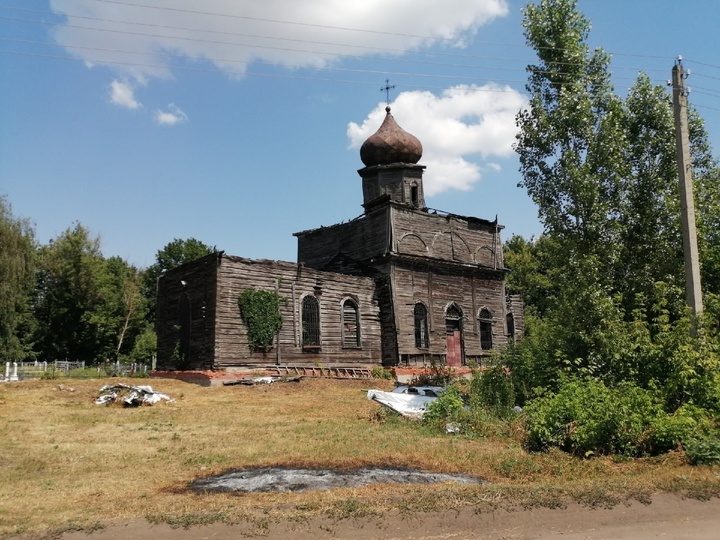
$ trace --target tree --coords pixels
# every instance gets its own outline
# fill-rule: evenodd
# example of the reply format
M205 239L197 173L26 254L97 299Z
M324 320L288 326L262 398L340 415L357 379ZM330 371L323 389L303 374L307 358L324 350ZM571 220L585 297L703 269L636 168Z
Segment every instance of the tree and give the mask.
M2 362L22 360L31 353L28 333L31 325L30 299L34 283L34 273L36 248L33 229L29 221L13 216L11 206L5 197L0 197L0 358Z
M585 43L590 23L577 10L575 0L543 0L526 8L523 25L528 43L536 50L540 63L529 67L530 106L516 117L520 129L516 145L525 187L536 204L545 229L542 246L512 242L507 265L518 265L521 279L510 278L509 287L522 285L529 300L541 306L527 322L532 335L506 356L514 373L526 378L517 388L526 398L535 382L552 388L560 380L560 372L602 378L608 382L632 381L646 388L670 388L664 400L670 408L689 401L715 408L720 401L710 389L715 388L718 344L715 330L706 330L701 341L681 338L689 324L683 300L683 260L680 236L678 190L672 106L667 89L652 86L646 75L641 75L624 101L615 95L609 81L609 58L600 49L590 53ZM720 172L710 150L701 120L691 111L690 135L697 190L701 254L704 275L720 275ZM713 311L720 316L720 298L713 297Z
M614 95L609 72L609 56L599 49L591 53L585 44L591 23L576 9L576 0L542 0L538 5L529 5L524 11L523 25L527 42L537 53L539 64L528 66L529 77L527 88L531 95L529 107L517 115L518 132L515 148L520 156L521 183L538 207L538 213L545 229L548 262L557 294L548 305L556 333L565 337L559 343L562 349L548 352L561 366L569 363L582 370L603 370L602 361L597 352L608 345L602 322L620 316L612 298L612 269L618 256L619 236L618 210L621 194L622 169L617 166L623 159L624 134L622 129L623 113L621 100Z
M98 352L100 357L114 360L127 357L133 348L136 337L145 331L146 299L141 295L142 275L137 269L119 257L112 257L104 260L97 283L100 300L94 312L93 321L102 333L98 338L101 346Z
M38 325L36 331L37 349L43 359L49 361L65 359L93 363L102 345L102 336L105 332L95 313L101 298L96 284L103 264L98 238L91 237L88 229L77 223L39 250L39 263L34 310Z
M628 315L635 309L651 310L651 305L657 301L658 283L664 283L663 290L671 306L671 311L678 315L684 311L683 276L683 262L673 113L671 98L664 87L652 86L648 77L641 73L625 101L624 129L625 134L624 159L617 165L622 171L622 195L619 208L620 235L619 239L620 251L613 276L616 289L622 296L622 306Z
M552 276L553 267L550 260L553 253L550 237L544 235L529 241L518 235L514 236L504 244L503 255L505 264L511 271L506 280L506 294L522 294L528 311L543 316L558 293Z
M614 94L610 82L609 55L599 49L590 54L585 42L591 23L576 10L576 0L542 0L539 4L526 6L523 23L527 44L536 50L540 64L528 66L529 80L526 87L531 96L529 108L520 112L516 119L520 130L515 148L519 155L523 179L520 183L538 206L539 216L547 231L563 243L562 248L571 261L574 254L582 256L602 253L603 259L612 258L616 237L614 220L620 179L612 164L617 162L622 153L623 137L621 129L621 102Z

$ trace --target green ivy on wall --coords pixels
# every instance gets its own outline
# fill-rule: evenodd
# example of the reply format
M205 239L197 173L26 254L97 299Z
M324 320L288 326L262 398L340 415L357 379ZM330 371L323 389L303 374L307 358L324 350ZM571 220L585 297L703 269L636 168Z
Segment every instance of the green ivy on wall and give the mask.
M282 326L282 317L280 311L280 302L285 299L275 291L252 289L245 289L238 298L238 304L241 317L248 330L249 347L253 350L267 351L271 349L274 337Z

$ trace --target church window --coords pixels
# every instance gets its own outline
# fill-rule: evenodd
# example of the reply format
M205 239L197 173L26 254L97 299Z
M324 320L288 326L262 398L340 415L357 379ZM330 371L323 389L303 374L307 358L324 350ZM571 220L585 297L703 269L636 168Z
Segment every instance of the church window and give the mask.
M484 308L480 310L478 319L479 325L481 350L490 350L493 348L492 323L492 315L488 309Z
M415 346L418 348L425 349L429 347L428 327L427 310L426 306L421 303L416 303L414 309Z
M301 319L302 323L302 344L303 348L320 349L320 308L319 303L316 297L308 295L303 298Z
M361 346L360 335L360 325L359 310L357 305L352 299L346 299L342 305L342 346L345 348L356 348Z
M514 317L512 313L508 313L506 317L507 330L508 338L508 342L515 343L515 328Z
M417 206L419 201L419 189L417 185L412 185L410 189L411 195L411 202L413 206Z

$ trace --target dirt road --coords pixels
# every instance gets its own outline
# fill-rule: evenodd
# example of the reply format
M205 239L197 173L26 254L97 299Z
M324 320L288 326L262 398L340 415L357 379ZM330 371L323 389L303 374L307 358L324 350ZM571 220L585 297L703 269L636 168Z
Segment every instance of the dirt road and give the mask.
M668 495L658 495L647 505L637 502L608 509L593 509L576 505L557 510L545 509L506 511L478 514L471 509L441 514L426 514L408 519L397 515L389 515L382 519L331 521L327 520L298 524L272 524L267 528L254 528L247 525L229 525L219 524L188 529L174 529L166 525L152 526L143 520L111 525L94 534L68 533L62 536L62 540L117 540L129 538L140 540L195 540L199 539L226 540L252 536L269 540L312 540L335 539L360 540L463 540L467 539L498 540L544 540L561 538L567 540L640 540L660 538L676 540L720 539L720 499L705 501L690 500Z

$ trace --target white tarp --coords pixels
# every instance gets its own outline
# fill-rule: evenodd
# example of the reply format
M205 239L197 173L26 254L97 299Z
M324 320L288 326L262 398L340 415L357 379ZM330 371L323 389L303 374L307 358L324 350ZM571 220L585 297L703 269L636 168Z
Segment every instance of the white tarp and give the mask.
M404 416L418 419L422 418L428 405L437 399L437 397L424 396L415 394L408 394L382 391L378 390L369 390L367 394L367 399L375 401L395 411Z

